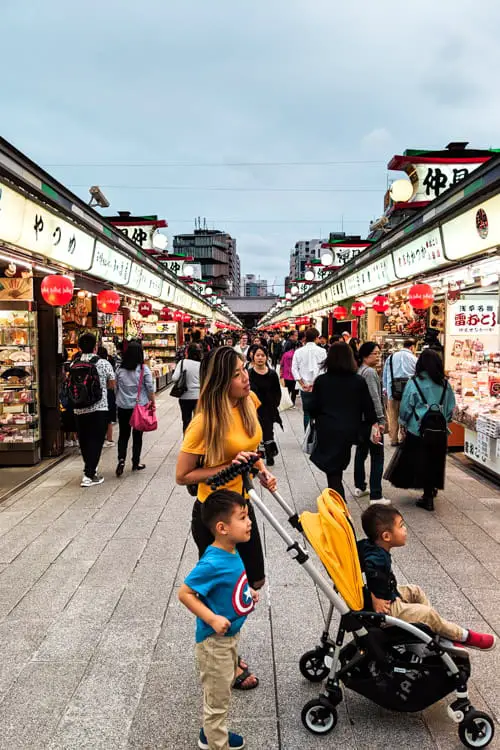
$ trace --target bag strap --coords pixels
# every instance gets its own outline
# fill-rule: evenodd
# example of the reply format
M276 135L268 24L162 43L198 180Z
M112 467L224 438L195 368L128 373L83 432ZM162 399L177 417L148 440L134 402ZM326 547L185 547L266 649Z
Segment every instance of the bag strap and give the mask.
M443 388L443 390L439 404L440 407L442 407L444 403L446 393L448 386L448 382L446 378L445 377Z
M425 405L428 405L425 397L419 385L418 384L417 379L416 377L412 378L416 389L422 400Z
M144 365L141 365L141 371L139 380L137 396L136 401L137 405L139 403L142 386L143 379L144 373Z
M391 354L389 358L389 365L391 377L391 384L393 384L394 380L393 366L393 362L392 357L393 359L393 354Z

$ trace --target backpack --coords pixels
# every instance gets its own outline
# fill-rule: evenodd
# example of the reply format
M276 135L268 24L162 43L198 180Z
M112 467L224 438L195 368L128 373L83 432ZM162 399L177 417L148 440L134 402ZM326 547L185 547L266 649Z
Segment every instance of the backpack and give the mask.
M419 431L425 445L432 449L442 447L443 443L446 444L448 434L447 427L447 422L443 410L443 405L448 385L448 381L444 380L443 391L439 403L428 404L416 378L412 378L413 382L418 393L423 402L427 406L427 410L420 420Z
M70 404L76 409L81 409L91 407L100 401L102 397L102 389L100 381L99 373L96 367L99 357L95 356L89 361L83 361L77 358L70 366L65 386Z

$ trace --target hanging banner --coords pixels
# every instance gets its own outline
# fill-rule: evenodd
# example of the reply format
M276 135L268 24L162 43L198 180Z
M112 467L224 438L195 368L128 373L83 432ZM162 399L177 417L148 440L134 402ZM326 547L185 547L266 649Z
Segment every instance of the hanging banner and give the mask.
M163 282L161 278L137 264L133 262L130 277L129 287L136 291L148 296L155 297L160 297L162 290L162 286Z
M127 286L129 281L132 265L132 260L117 252L108 246L97 240L96 243L92 265L89 272L111 282Z
M500 195L497 195L443 224L442 229L446 257L451 260L461 259L481 252L500 244Z
M438 229L433 229L432 231L396 249L392 252L396 276L400 279L405 279L417 274L445 265L450 262L445 259L440 233Z

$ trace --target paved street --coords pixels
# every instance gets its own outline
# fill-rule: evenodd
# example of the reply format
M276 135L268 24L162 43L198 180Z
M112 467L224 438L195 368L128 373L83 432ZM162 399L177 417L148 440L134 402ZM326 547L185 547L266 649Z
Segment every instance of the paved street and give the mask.
M146 471L132 475L128 469L121 481L114 478L115 449L105 451L101 467L107 481L101 486L81 490L81 460L76 454L0 506L0 749L17 750L88 748L94 750L195 749L200 720L201 694L193 661L194 619L177 603L177 587L197 559L189 533L191 497L173 483L174 469L181 434L178 402L166 394L159 398L160 431L145 437ZM249 750L303 750L327 748L393 748L450 750L462 746L442 704L415 716L391 714L348 692L334 734L324 739L311 736L301 727L300 707L318 692L318 687L305 682L298 671L299 655L316 644L322 629L324 606L309 578L287 556L274 530L263 524L268 583L257 612L250 617L243 633L241 650L262 682L256 691L234 694L231 727L245 734ZM455 461L449 460L447 491L438 498L435 515L415 509L412 494L386 488L386 492L402 509L410 529L408 546L394 553L399 579L421 583L444 615L474 629L500 629L500 493L495 486L464 471ZM324 480L300 451L301 413L297 410L284 414L285 432L279 435L281 452L276 469L283 493L299 511L313 507ZM473 678L470 684L474 702L500 718L500 648L492 654L472 654ZM347 498L357 520L365 502ZM500 748L498 739L490 747Z

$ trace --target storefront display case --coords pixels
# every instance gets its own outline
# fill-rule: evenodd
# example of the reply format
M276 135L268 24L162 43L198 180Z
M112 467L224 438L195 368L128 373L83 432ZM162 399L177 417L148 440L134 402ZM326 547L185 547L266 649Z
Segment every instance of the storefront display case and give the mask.
M164 323L160 322L154 323L144 322L142 325L142 341L145 359L151 368L156 381L156 389L159 391L166 387L171 381L172 374L175 368L177 344L177 337L176 333L177 327L176 323Z
M34 465L41 460L39 384L38 379L38 351L37 314L33 308L33 303L0 303L0 466Z

